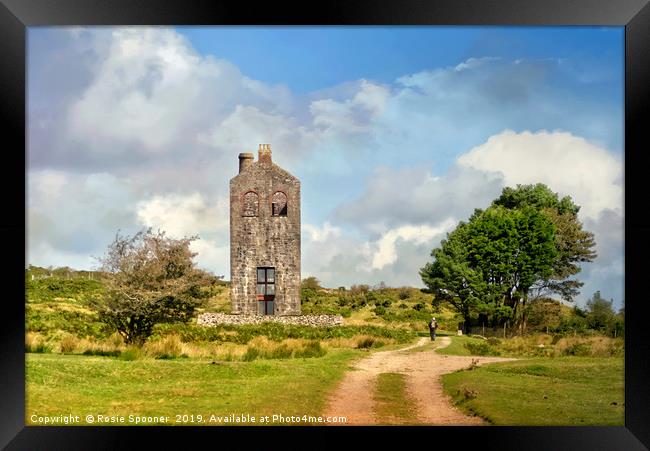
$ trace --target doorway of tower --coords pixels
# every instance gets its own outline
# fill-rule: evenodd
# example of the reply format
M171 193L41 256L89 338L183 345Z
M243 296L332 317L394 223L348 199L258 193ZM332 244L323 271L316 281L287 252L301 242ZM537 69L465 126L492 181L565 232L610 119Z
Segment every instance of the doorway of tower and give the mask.
M275 296L275 268L271 267L257 267L257 290L258 310L258 314L263 315L274 315L275 311L275 304L274 300Z

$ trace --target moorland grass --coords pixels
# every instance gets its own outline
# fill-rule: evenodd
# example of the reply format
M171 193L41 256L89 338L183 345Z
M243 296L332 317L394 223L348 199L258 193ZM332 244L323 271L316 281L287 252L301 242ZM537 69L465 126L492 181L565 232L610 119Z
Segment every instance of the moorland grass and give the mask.
M481 344L484 340L463 335L464 336L458 336L449 334L451 341L450 345L446 347L436 350L437 353L443 355L455 355L468 356L473 355L469 348L465 344L470 343L475 346ZM444 332L443 334L436 334L439 336L445 336Z
M457 405L468 413L477 414L495 425L526 425L535 426L584 425L599 426L624 424L624 377L622 357L560 357L556 358L538 358L492 364L444 375L442 379L445 392L451 395Z
M26 422L31 425L30 415L52 415L71 414L84 416L88 414L121 415L165 415L173 417L177 414L212 415L236 414L265 415L281 414L285 416L319 415L323 411L327 396L347 369L351 359L363 355L361 351L346 349L336 349L319 358L302 358L270 360L254 360L250 362L217 362L201 359L180 359L166 360L137 358L128 362L118 358L52 354L26 354Z
M229 342L241 344L246 344L256 337L265 336L272 341L280 341L290 338L313 340L325 340L341 338L350 338L360 335L366 335L381 338L391 339L399 343L405 343L410 341L417 335L414 331L406 329L364 325L360 326L340 326L316 327L275 323L268 322L263 324L249 325L219 325L212 327L199 326L191 323L159 324L154 327L154 333L151 338L153 340L161 338L171 334L179 335L183 342L202 342L206 341L219 342Z
M445 355L522 357L526 358L539 357L556 357L569 356L592 357L621 357L624 353L624 340L620 338L614 338L597 335L593 336L566 336L542 334L538 333L504 339L491 337L487 339L476 336L451 336L451 343L448 347L438 350L438 353Z

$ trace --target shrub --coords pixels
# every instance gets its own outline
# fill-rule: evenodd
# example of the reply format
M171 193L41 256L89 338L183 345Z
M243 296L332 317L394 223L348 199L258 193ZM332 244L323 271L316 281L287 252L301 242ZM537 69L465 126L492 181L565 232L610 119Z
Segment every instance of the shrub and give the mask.
M158 359L171 359L179 357L182 355L182 343L180 338L177 334L172 334L160 340L148 342L144 345L143 350L146 354Z
M315 277L311 276L302 280L301 285L301 289L307 289L316 291L321 289L322 288L320 284L320 281Z
M288 346L288 345L284 343L278 346L277 346L267 353L266 357L270 359L280 359L291 358L292 354L292 350Z
M260 354L258 349L257 348L253 346L249 346L247 349L246 353L243 355L242 360L245 361L252 361L258 358L259 354Z
M99 322L96 314L82 311L70 311L60 309L57 304L47 305L48 309L37 308L43 306L31 306L28 304L25 311L26 321L26 329L31 332L38 332L47 336L52 335L59 330L69 333L78 337L85 337L89 336L99 338L103 338L107 336L110 329L104 324Z
M137 360L141 358L143 354L143 352L141 348L137 346L128 346L124 351L120 353L119 358L121 360L128 361L132 361Z
M384 306L378 305L373 310L373 311L377 316L381 316L386 314L386 310Z
M198 326L194 324L160 324L156 326L152 339L159 339L171 334L178 334L183 342L230 342L238 344L247 344L256 337L266 337L273 341L279 342L287 338L298 338L310 340L324 340L336 338L351 338L357 335L368 335L383 338L391 338L400 343L408 342L416 335L414 331L401 328L391 328L365 325L361 326L341 326L315 327L295 325L287 325L276 323L266 323L258 325L220 325L213 327Z
M484 356L495 356L501 354L497 350L491 347L487 342L483 341L477 342L469 341L464 344L465 348L469 350L471 354L475 355Z
M398 297L401 300L405 300L409 298L410 296L410 292L408 288L403 288L399 290Z
M563 355L576 356L586 356L590 355L591 350L589 345L585 343L574 343L568 347L563 350Z
M123 353L118 350L107 350L96 348L91 348L83 351L83 355L92 356L103 356L114 357L119 356ZM135 360L135 358L124 358L124 360Z
M319 341L313 341L309 342L303 349L295 352L295 358L307 358L320 357L326 354L327 352L321 345Z
M124 346L124 340L121 335L117 332L115 332L107 338L106 342L114 349L117 350Z
M345 318L349 318L351 315L351 309L349 308L342 308L340 312L341 316Z
M78 339L74 336L70 334L66 334L62 339L60 343L60 349L62 353L70 353L74 352L77 347L78 343Z
M43 338L39 335L30 332L26 334L25 347L25 351L29 353L48 353L52 351L51 346L45 343Z
M413 309L417 311L421 311L421 310L425 309L426 305L424 303L420 302L413 306Z
M360 337L357 341L357 348L362 349L371 348L375 342L375 338L373 337L369 337L365 336L367 337Z

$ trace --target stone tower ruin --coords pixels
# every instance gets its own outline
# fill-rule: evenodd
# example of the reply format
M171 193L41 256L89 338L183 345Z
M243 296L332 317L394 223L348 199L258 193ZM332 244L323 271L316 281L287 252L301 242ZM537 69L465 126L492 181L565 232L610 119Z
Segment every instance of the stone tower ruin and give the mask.
M252 153L239 153L239 174L230 180L230 242L231 294L232 312L236 314L257 315L300 315L301 256L300 181L289 173L272 162L270 144L260 144L256 163Z

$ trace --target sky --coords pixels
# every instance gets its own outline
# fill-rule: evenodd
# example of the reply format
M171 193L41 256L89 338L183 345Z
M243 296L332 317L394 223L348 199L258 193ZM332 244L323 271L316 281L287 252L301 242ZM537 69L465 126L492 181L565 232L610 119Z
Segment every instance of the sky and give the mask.
M229 278L228 180L237 174L239 152L255 152L259 143L271 143L274 162L302 180L302 277L315 276L327 287L358 284L423 287L418 272L447 233L478 208L486 208L504 187L541 182L580 205L579 219L596 237L598 258L584 265L578 279L586 283L576 301L581 305L597 290L621 308L624 299L623 172L624 130L624 29L620 27L406 27L224 27L32 27L28 28L27 177L27 264L93 270L118 231L130 234L147 227L160 228L173 237L200 235L193 245L199 267Z

